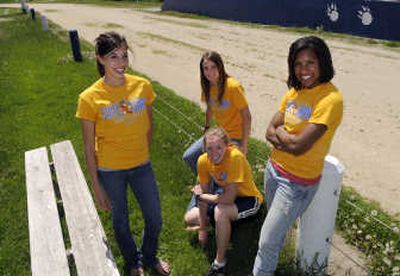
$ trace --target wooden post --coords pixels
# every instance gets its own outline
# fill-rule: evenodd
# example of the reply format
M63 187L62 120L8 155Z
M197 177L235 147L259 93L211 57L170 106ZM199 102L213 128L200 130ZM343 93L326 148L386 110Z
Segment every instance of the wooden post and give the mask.
M335 157L328 155L325 159L325 163L319 188L312 202L300 219L298 231L298 241L297 254L301 269L305 272L311 273L313 275L325 275L328 263L331 242L335 227L336 214L337 212L342 180L344 171L344 166Z
M83 60L82 57L81 53L80 48L79 38L77 30L70 30L69 33L70 40L73 54L74 60L79 62Z
M41 15L42 30L46 32L48 31L48 23L47 19L45 15Z

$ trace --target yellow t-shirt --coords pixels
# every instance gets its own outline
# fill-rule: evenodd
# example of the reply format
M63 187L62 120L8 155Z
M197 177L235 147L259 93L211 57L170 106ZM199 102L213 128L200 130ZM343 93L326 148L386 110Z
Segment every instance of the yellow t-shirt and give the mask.
M204 153L199 157L197 165L198 169L198 179L200 183L209 183L212 177L219 186L223 188L228 184L233 184L231 183L238 184L237 197L242 197L253 196L257 197L260 204L263 202L263 197L257 188L254 182L250 165L245 157L240 150L233 146L229 146L226 151L221 163L215 166L208 158L208 154Z
M116 87L112 87L106 84L103 79L100 79L80 94L78 102L78 108L76 113L76 117L82 119L95 122L95 138L97 163L98 167L109 169L129 169L149 160L149 147L147 139L147 135L150 125L146 107L150 106L155 98L155 94L149 81L143 78L131 75L125 74L126 81L124 85Z
M223 128L228 134L229 138L234 139L242 139L243 134L242 131L242 119L240 111L248 106L248 103L246 99L244 94L244 90L240 83L231 77L227 77L225 91L221 104L219 104L218 99L218 91L216 86L212 86L210 90L210 94L209 107L219 126ZM201 100L204 102L205 100L205 96L202 92Z
M284 126L287 131L292 134L301 133L308 123L322 124L327 126L327 131L317 140L310 150L301 155L297 156L274 148L271 155L271 159L279 165L286 171L296 176L307 179L314 179L320 176L322 171L325 156L328 154L332 139L337 128L341 122L343 113L343 102L342 95L334 85L329 82L321 84L314 88L300 90L290 89L286 94L281 102L279 111L284 113Z

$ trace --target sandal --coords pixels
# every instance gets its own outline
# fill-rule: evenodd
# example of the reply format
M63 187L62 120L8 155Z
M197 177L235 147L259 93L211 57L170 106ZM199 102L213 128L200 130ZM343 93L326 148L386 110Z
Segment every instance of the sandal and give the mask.
M154 271L158 273L158 275L164 276L168 276L170 273L170 267L168 263L164 261L160 260L158 260L158 261L153 267Z
M207 229L198 229L198 240L201 247L203 247L203 248L207 246L208 240L208 233Z

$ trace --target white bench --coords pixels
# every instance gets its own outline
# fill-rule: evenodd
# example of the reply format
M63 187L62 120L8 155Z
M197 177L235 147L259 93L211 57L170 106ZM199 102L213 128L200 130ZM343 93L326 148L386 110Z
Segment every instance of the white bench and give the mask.
M88 187L72 145L70 141L65 141L51 145L52 165L49 164L47 149L43 147L25 152L25 161L29 230L31 265L32 275L70 275L70 267L75 263L77 275L120 275L116 265ZM64 241L61 223L64 218L71 246L66 248ZM57 204L62 205L65 217L59 215Z

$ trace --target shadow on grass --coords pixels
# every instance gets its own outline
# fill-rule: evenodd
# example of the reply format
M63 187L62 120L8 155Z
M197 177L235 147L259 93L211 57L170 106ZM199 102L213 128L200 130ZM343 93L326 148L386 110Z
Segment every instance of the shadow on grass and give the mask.
M259 235L266 213L266 209L263 204L261 208L256 216L244 219L240 221L232 223L232 231L231 238L227 253L227 264L225 270L225 275L236 275L238 276L251 275L255 257L258 249L258 243ZM216 250L216 244L214 228L209 231L209 242L205 252L210 264L212 263L215 258ZM197 249L200 248L197 239L197 232L191 235L190 240L191 246Z

